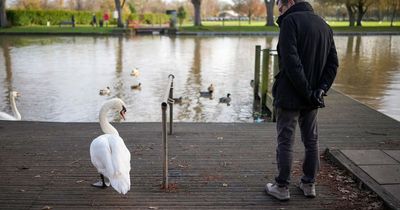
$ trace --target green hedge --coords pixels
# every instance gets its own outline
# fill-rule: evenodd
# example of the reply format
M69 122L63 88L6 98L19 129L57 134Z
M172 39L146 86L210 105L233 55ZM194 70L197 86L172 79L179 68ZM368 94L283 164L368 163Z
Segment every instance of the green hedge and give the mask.
M133 14L129 15L128 19L131 20L138 20L143 24L163 24L168 23L170 18L168 15L160 13L147 13L143 14Z
M55 10L7 10L7 17L13 26L43 25L46 25L48 20L51 25L57 25L63 21L71 21L72 14L74 16L76 24L81 24L86 25L91 23L93 12L89 11L77 11ZM159 24L168 23L169 19L169 16L165 14L159 14L147 13L149 14L136 15L138 14L123 15L123 20L129 19L134 20L140 20L141 23L148 24ZM97 21L101 20L103 13L101 12L96 12ZM110 18L110 24L116 24L116 20L114 18Z
M85 11L68 11L46 10L7 10L7 17L11 24L15 26L38 25L46 25L48 20L52 25L56 25L63 21L71 21L72 14L74 15L76 24L90 24L92 18L93 12ZM97 17L97 20L100 20L100 17L102 17L102 13L95 13Z

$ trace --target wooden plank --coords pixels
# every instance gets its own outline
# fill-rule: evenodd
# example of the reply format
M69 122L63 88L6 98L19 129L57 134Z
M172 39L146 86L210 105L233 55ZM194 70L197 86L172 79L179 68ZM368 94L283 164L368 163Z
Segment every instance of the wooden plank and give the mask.
M90 184L99 178L90 161L89 149L90 141L102 133L97 123L11 122L1 121L0 129L0 209L41 209L45 204L56 209L86 209L90 208L107 209L147 209L151 206L170 209L219 209L223 208L244 209L290 208L295 209L332 209L332 206L342 202L341 197L327 184L317 184L318 197L314 199L306 199L294 185L290 186L292 199L284 204L264 194L264 184L273 180L276 173L275 146L276 131L274 123L174 123L174 134L169 136L169 149L170 183L176 183L176 190L168 193L159 188L162 181L162 147L160 122L132 123L114 123L132 154L131 171L132 190L125 196L121 196L110 188L104 190L92 188ZM400 126L398 122L359 103L335 91L330 91L326 101L327 107L319 112L320 148L361 149L375 148L384 149L400 149ZM298 130L294 154L295 165L301 163L304 151ZM300 178L296 175L292 179L294 183Z

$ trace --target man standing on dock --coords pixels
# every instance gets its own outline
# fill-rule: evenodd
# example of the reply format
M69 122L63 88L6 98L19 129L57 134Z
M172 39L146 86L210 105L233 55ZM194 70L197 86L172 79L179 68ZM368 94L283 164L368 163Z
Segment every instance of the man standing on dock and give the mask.
M276 155L279 174L275 178L275 183L268 183L265 187L266 193L280 200L290 200L289 188L293 154L293 148L297 121L301 131L301 138L305 148L305 156L302 168L303 172L299 186L306 197L316 197L315 180L319 165L319 157L317 123L317 110L325 106L323 98L331 86L336 76L338 65L337 55L333 37L333 32L323 19L315 14L311 5L303 0L277 0L280 15L277 21L280 28L279 40L277 48L279 59L279 72L275 77L275 82L273 86L274 105L277 112L277 144Z

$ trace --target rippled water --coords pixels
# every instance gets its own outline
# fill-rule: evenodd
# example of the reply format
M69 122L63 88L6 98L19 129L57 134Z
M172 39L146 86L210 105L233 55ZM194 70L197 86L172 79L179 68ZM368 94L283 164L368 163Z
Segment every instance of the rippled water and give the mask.
M8 92L13 89L18 90L22 95L17 102L17 106L24 120L70 122L74 121L89 122L97 121L99 108L105 100L116 96L122 98L128 106L127 121L161 121L160 103L164 94L168 75L172 74L176 75L174 96L183 96L184 102L174 107L174 117L177 121L198 122L252 122L252 90L248 82L254 77L254 45L276 48L277 37L180 37L150 36L124 37L54 37L0 36L0 46L4 56L0 56L0 111L11 113L8 96ZM372 36L354 37L340 36L335 38L341 65L335 87L345 93L388 115L400 120L399 100L400 92L400 36ZM135 66L142 72L137 80L142 84L141 90L133 90L129 87L135 82L130 73ZM199 91L205 90L212 82L215 86L215 99L199 98ZM218 98L226 95L231 92L232 101L230 106L218 103ZM99 96L98 91L107 86L111 87L111 96Z

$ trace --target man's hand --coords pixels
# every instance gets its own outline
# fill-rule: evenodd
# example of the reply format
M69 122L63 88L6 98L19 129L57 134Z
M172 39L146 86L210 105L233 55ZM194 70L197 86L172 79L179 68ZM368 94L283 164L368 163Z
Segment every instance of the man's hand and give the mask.
M324 108L325 106L324 102L324 98L322 97L326 96L325 91L321 89L316 89L318 90L313 90L311 95L310 100L312 104L313 105L319 108Z

